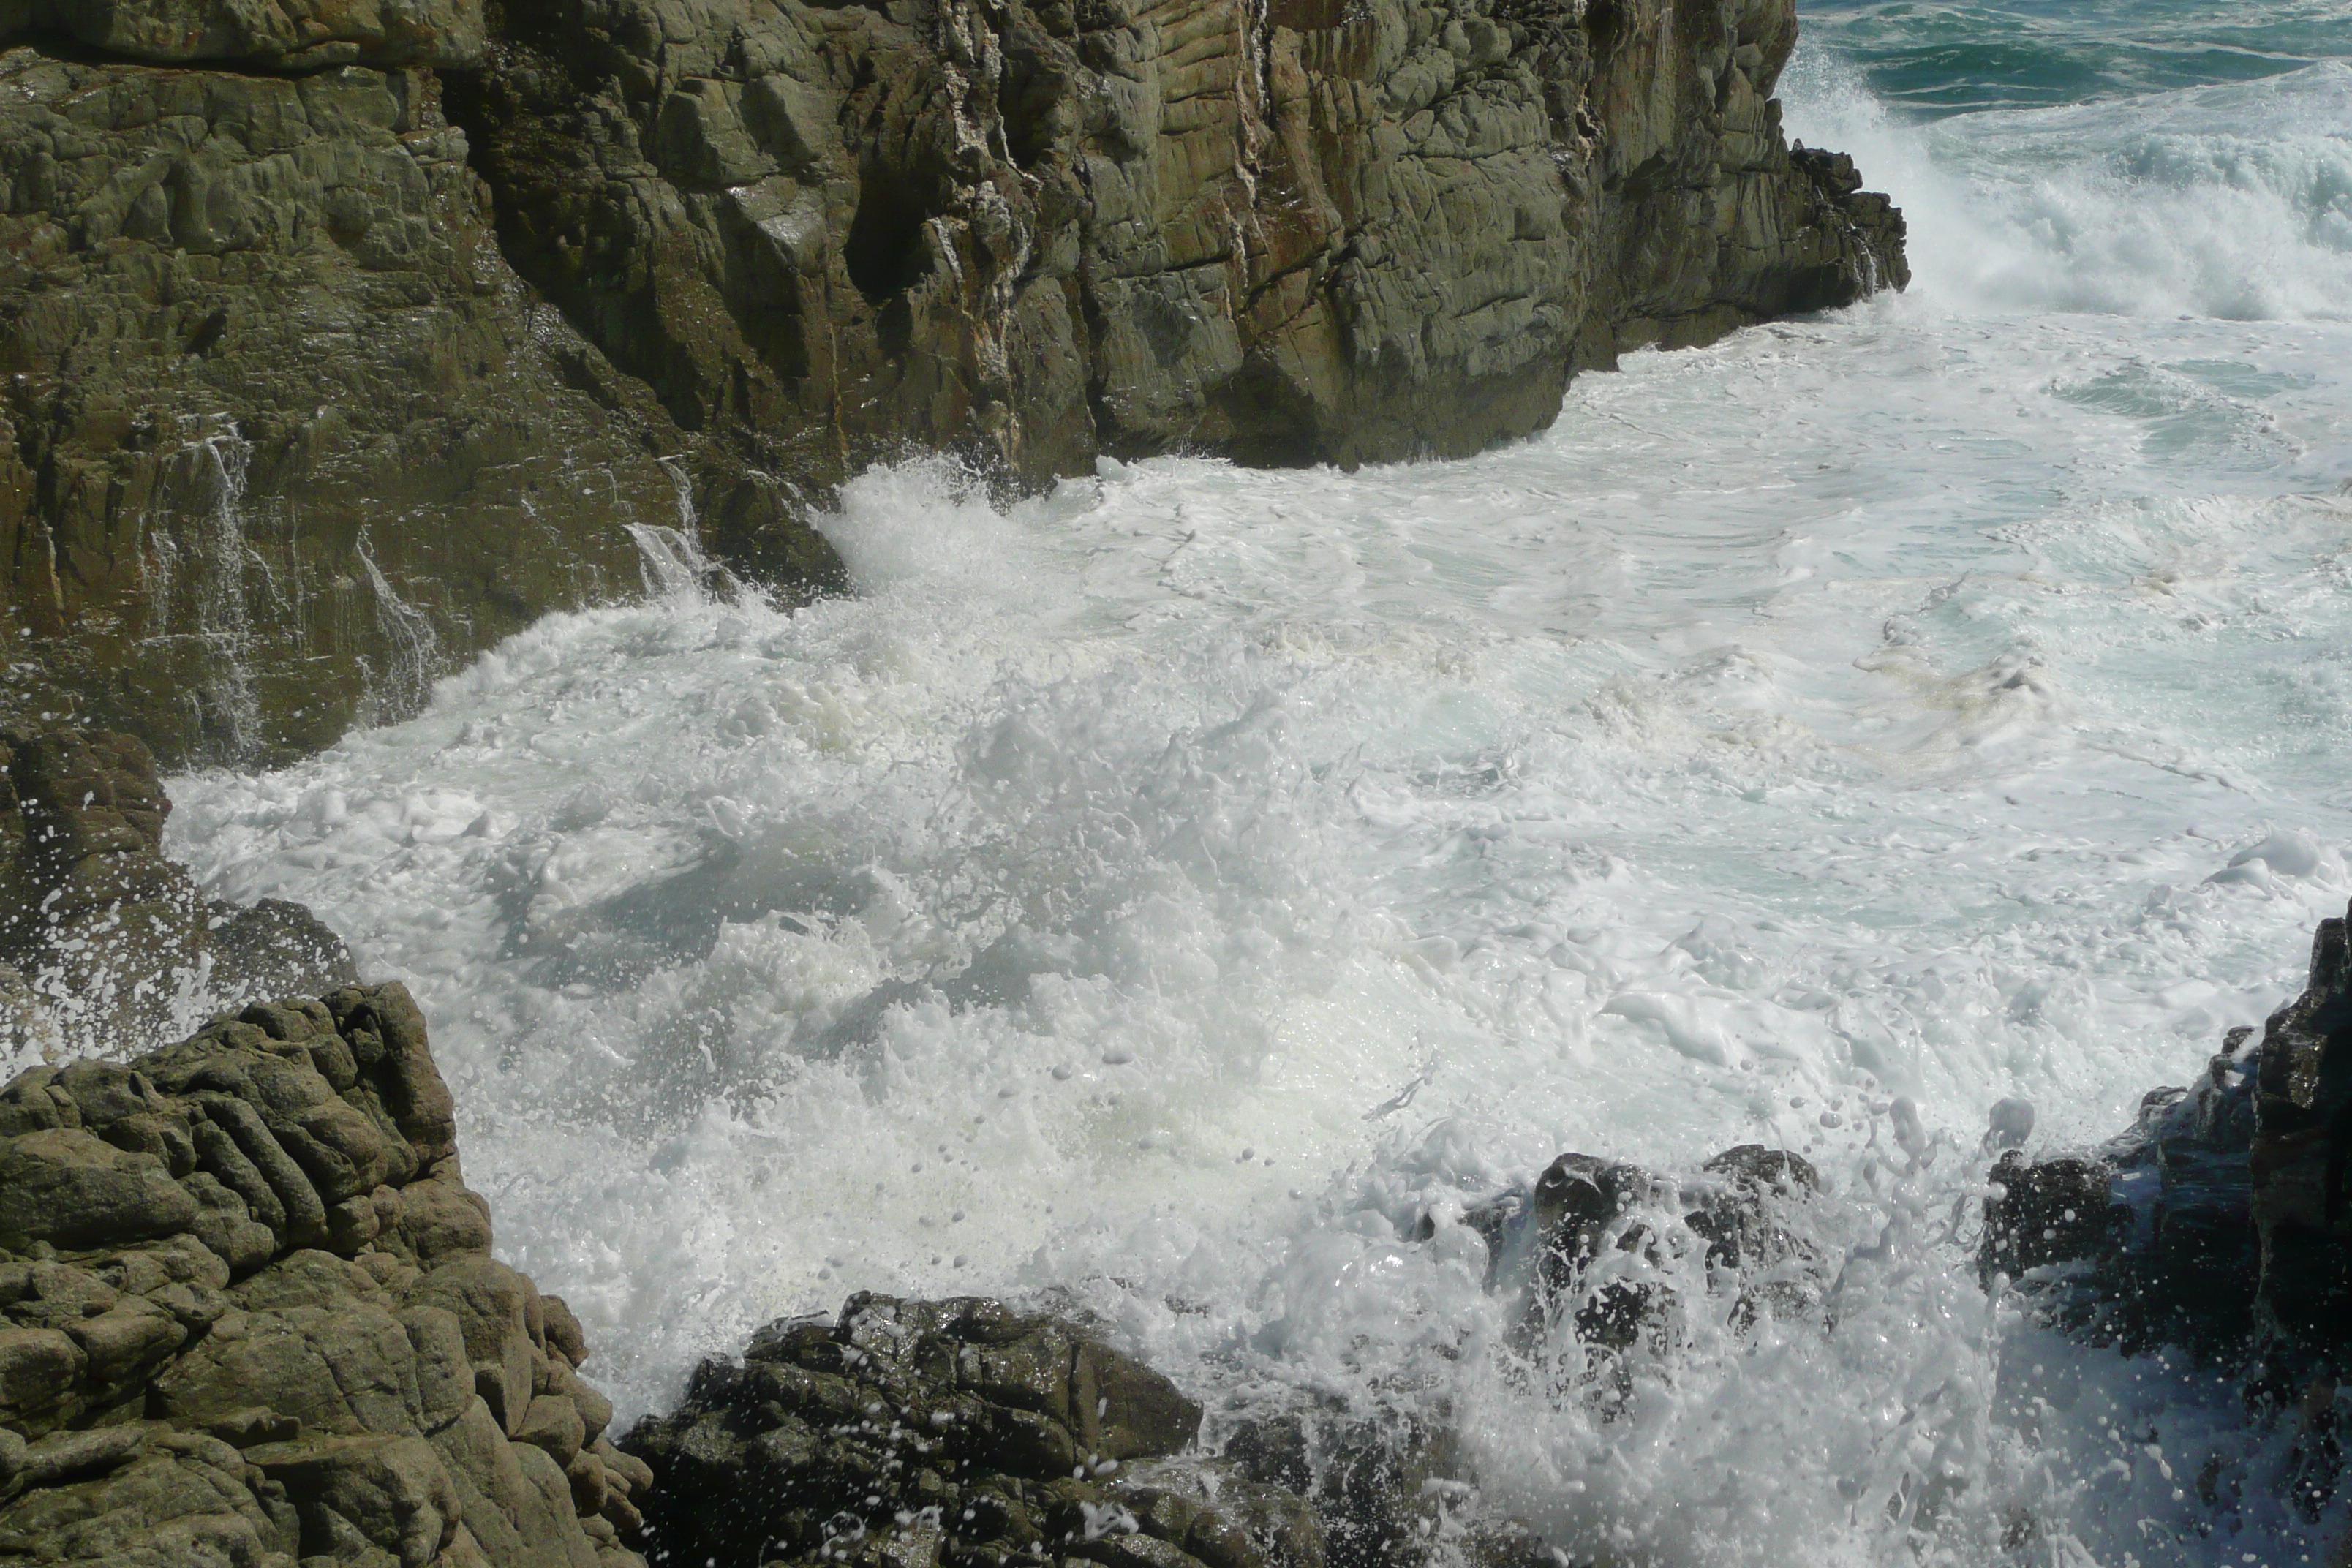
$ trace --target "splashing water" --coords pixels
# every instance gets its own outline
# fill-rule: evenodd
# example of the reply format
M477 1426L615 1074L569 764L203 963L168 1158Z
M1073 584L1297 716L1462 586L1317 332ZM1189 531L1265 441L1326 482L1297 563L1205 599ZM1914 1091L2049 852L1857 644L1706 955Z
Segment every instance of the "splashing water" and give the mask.
M1213 1436L1243 1413L1309 1398L1452 1415L1490 1515L1518 1515L1570 1554L1654 1564L2301 1563L2345 1516L2307 1522L2279 1501L2283 1452L2210 1369L2071 1345L1979 1287L1970 1255L1985 1118L2005 1098L2034 1101L2042 1146L2101 1136L2295 989L2310 925L2352 895L2341 759L2352 723L2352 343L2323 178L2340 66L2066 107L1866 122L1826 58L1792 78L1791 126L1849 146L1913 214L1915 293L1580 380L1552 432L1472 462L1264 474L1185 458L1118 466L1003 512L943 462L870 472L826 523L861 592L793 613L703 589L688 537L646 536L646 602L546 621L440 685L424 713L280 773L175 780L174 840L217 894L303 899L425 1004L507 1256L574 1304L625 1411L669 1399L694 1357L853 1290L1069 1292L1209 1399ZM1674 1303L1666 1331L1603 1370L1484 1289L1485 1244L1447 1217L1574 1147L1681 1177L1742 1141L1804 1152L1829 1189L1796 1223L1828 1268L1820 1307L1748 1324L1689 1247L1645 1262ZM2195 254L2232 236L2269 268L2232 289Z

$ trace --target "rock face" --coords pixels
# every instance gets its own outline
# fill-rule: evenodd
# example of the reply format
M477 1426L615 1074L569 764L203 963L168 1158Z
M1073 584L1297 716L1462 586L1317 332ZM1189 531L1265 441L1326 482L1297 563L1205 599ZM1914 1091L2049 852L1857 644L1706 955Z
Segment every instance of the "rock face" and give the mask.
M1080 469L1096 455L1207 449L1253 463L1338 463L1466 453L1549 423L1570 373L1638 344L1700 342L1764 315L1842 303L1906 279L1900 218L1839 156L1788 150L1770 90L1796 39L1792 0L913 0L823 7L780 0L502 0L485 70L451 79L449 100L498 195L500 233L514 264L686 426L731 429L769 465L795 471L856 463L907 442L966 448L1032 481Z
M301 905L269 900L246 910L202 899L184 869L163 855L161 838L171 808L148 749L133 736L54 727L29 733L0 731L0 1043L19 1057L122 1052L150 1044L166 1031L174 1014L202 997L245 999L327 989L357 978L343 942Z
M646 1473L603 1439L611 1406L576 1374L587 1351L569 1310L490 1256L488 1205L461 1181L449 1095L433 1064L417 1009L396 984L255 1007L124 1066L90 1061L23 1074L0 1091L0 1533L7 1552L46 1562L287 1568L331 1563L446 1568L577 1568L643 1563L617 1543Z
M1546 425L1571 373L1641 343L1696 343L1760 316L1843 303L1906 279L1900 216L1837 155L1787 148L1770 90L1796 36L1792 0L0 0L0 628L23 653L0 679L0 722L69 713L139 734L169 761L282 759L421 701L431 679L545 612L635 592L642 530L682 527L741 572L799 595L840 585L839 565L802 514L856 467L920 446L955 448L1018 486L1084 470L1095 457L1194 449L1264 464L1459 455Z
M1297 1496L1249 1481L1215 1460L1176 1458L1194 1441L1203 1412L1164 1378L1074 1323L974 1298L922 1303L860 1294L838 1318L777 1321L755 1336L740 1363L705 1362L677 1412L641 1422L621 1447L647 1464L655 1479L644 1504L646 1549L656 1561L746 1568L772 1563L854 1563L881 1568L1011 1568L1084 1562L1120 1568L1323 1568L1321 1529Z
M72 714L138 734L169 759L268 759L317 749L354 721L404 712L454 664L544 614L634 592L641 569L628 525L677 527L681 498L775 490L736 463L718 461L525 288L502 260L464 136L440 112L440 76L420 66L316 68L340 58L461 63L482 47L472 0L248 5L203 0L40 0L29 25L68 23L86 42L146 59L225 60L236 69L166 68L23 46L0 54L0 628L21 653L0 681L0 721ZM830 556L808 531L755 496L727 502L740 544L786 575L824 574Z
M223 61L277 70L298 70L345 64L463 66L478 59L485 45L481 0L276 0L222 4L210 0L0 0L0 31L33 30L64 35L89 48L158 63Z

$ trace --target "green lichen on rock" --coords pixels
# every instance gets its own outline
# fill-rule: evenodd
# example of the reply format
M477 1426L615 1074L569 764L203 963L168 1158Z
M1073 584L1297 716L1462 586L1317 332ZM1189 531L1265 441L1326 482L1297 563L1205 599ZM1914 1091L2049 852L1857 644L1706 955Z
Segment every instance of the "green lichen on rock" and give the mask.
M450 100L497 195L501 237L519 268L678 418L794 468L833 473L911 441L972 451L1033 482L1080 469L1096 456L1206 448L1254 463L1357 462L1471 452L1548 424L1571 371L1640 344L1699 342L1760 316L1838 304L1905 280L1901 218L1839 159L1790 153L1769 93L1796 37L1789 0L1586 5L1580 0L1108 0L806 6L785 0L501 0L485 68L452 79Z
M326 744L352 722L407 712L440 674L542 615L637 592L641 565L627 525L677 526L680 486L761 489L740 466L719 465L520 281L501 259L463 132L445 121L433 71L352 66L278 75L97 61L26 46L0 54L0 535L1 629L15 656L0 683L0 720L75 716L138 734L169 760L279 758ZM747 500L738 530L788 534L770 553L822 577L828 556L807 530Z

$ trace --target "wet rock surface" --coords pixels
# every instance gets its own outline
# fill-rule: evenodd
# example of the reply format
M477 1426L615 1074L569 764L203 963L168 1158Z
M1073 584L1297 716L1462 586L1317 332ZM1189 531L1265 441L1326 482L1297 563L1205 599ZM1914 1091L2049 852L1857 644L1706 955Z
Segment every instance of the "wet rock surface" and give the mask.
M1696 344L1757 318L1840 304L1905 280L1901 218L1840 155L1786 146L1772 88L1796 37L1791 0L901 0L887 6L658 0L0 0L0 628L21 652L0 679L0 722L69 714L138 734L167 760L281 760L421 703L432 679L549 611L625 597L642 584L637 530L680 528L736 569L797 596L841 586L841 566L805 515L858 467L927 447L959 451L1014 489L1087 470L1096 457L1189 450L1276 465L1465 454L1545 426L1570 374L1644 343Z
M1191 1453L1202 1411L1164 1377L1076 1322L977 1298L925 1302L860 1294L837 1317L779 1321L757 1333L739 1362L706 1361L677 1411L639 1423L620 1446L648 1467L654 1485L643 1496L646 1557L656 1563L858 1563L883 1568L1085 1563L1144 1568L1322 1568L1321 1526L1298 1496L1250 1479L1233 1465Z
M611 1405L577 1374L588 1352L570 1310L491 1256L488 1206L462 1183L450 1099L428 1052L423 1018L396 984L259 1005L128 1063L86 1061L20 1074L0 1095L0 1553L46 1562L287 1568L329 1563L574 1568L642 1562L618 1542L646 1473L604 1439Z
M1408 1400L1392 1409L1350 1409L1341 1403L1234 1415L1217 1425L1221 1453L1202 1446L1202 1406L1084 1321L978 1299L918 1301L859 1294L836 1317L779 1321L756 1334L739 1360L705 1361L677 1409L643 1420L619 1445L651 1478L631 1501L643 1519L642 1548L652 1563L739 1565L852 1563L880 1568L1418 1568L1438 1552L1493 1568L1560 1561L1520 1524L1486 1520L1446 1412ZM1526 1289L1531 1325L1569 1324L1574 1340L1605 1360L1641 1335L1672 1333L1666 1288L1618 1264L1691 1258L1731 1295L1738 1320L1807 1311L1818 1300L1819 1260L1786 1221L1819 1187L1801 1157L1747 1145L1720 1156L1686 1184L1584 1155L1563 1155L1535 1185L1423 1225L1468 1225L1491 1238L1495 1288Z
M0 731L0 1044L21 1057L124 1051L152 1043L191 994L238 998L322 991L357 980L351 956L341 940L300 904L268 900L247 910L202 898L184 869L163 855L161 839L171 808L149 750L134 737L100 731L53 728L32 731Z
M2134 1127L2097 1150L2032 1158L2012 1149L1991 1170L1979 1265L1989 1281L2002 1275L2035 1310L2086 1338L2136 1351L2179 1343L2242 1382L2252 1415L2295 1429L2293 1499L2315 1521L2342 1480L2336 1391L2352 1369L2352 1205L2347 1205L2347 1169L2352 1169L2352 947L2346 920L2329 919L2316 931L2306 990L2270 1016L2261 1031L2233 1029L2194 1084L2150 1091Z
M641 560L628 526L679 527L679 497L772 491L675 422L507 268L464 134L442 113L439 71L479 52L481 16L475 2L252 4L20 4L1 6L0 84L0 623L15 653L0 685L0 723L72 716L137 734L169 762L279 759L324 746L350 725L405 714L442 674L547 613L637 592ZM738 532L776 530L765 558L803 584L835 568L815 535L748 493L729 512Z

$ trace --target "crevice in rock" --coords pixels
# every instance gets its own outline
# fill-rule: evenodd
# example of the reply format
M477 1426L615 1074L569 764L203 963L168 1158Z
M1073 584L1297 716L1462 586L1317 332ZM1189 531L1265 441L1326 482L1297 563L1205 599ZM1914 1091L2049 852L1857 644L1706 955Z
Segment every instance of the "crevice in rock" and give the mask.
M861 172L859 200L843 248L844 264L850 279L868 303L878 308L903 295L931 268L922 232L934 203L925 198L929 195L903 173L870 164ZM890 350L895 354L906 352L903 341Z

